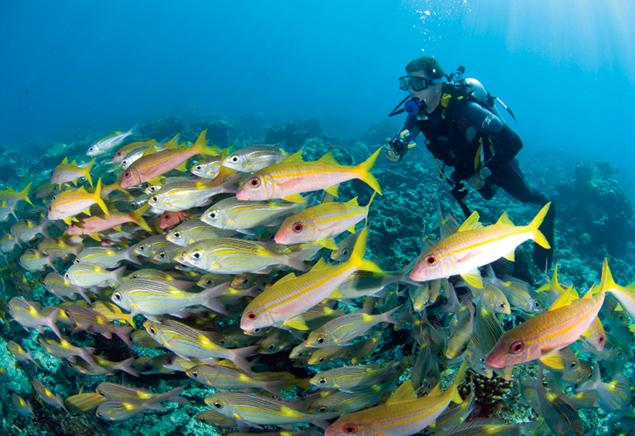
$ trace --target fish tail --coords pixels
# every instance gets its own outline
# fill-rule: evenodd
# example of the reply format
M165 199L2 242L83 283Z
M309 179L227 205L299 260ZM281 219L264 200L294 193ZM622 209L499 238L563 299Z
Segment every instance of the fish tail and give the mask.
M132 330L130 327L126 326L115 325L111 325L112 332L118 337L127 345L131 346L131 343L129 335Z
M208 146L206 137L207 129L204 129L199 135L194 144L193 149L199 154L206 155L215 156L219 155L219 151L214 147Z
M31 188L32 184L33 183L29 183L23 190L19 192L19 197L23 199L25 201L32 206L33 206L33 204L29 198L28 196L30 188Z
M384 322L392 324L397 324L399 320L397 318L393 317L393 314L399 310L402 306L398 306L382 314L382 322Z
M599 285L600 292L609 292L615 294L619 293L621 287L617 285L613 278L613 277L608 264L608 261L605 257L603 264L600 286Z
M130 213L131 220L144 230L151 232L153 231L149 225L143 217L143 214L147 211L149 207L149 203L145 203L147 204L143 206Z
M462 383L465 377L467 369L467 365L468 363L466 359L461 365L458 371L453 384L450 388L451 392L451 401L455 402L455 403L459 404L463 402L463 400L459 392L458 388Z
M537 244L546 249L552 248L547 239L543 233L539 229L550 207L551 202L547 202L533 219L529 225L527 226L532 234L532 238Z
M360 164L356 167L360 179L370 186L374 191L382 195L381 187L375 177L370 171L374 165L381 151L382 147L380 147L366 160Z
M135 377L139 377L139 374L133 369L132 364L136 358L132 357L131 357L129 358L117 363L115 366L116 369L126 373Z
M94 186L93 183L92 177L90 172L94 164L96 159L94 157L82 170L82 172L84 176L92 188Z
M180 386L162 394L157 395L152 398L145 403L149 405L153 405L165 401L173 401L179 403L183 402L184 398L179 395L185 388L185 386Z
M101 179L98 179L98 181L95 190L93 194L93 198L98 205L102 210L107 217L109 215L109 211L105 203L101 197L102 186Z
M220 314L227 315L228 313L223 303L219 301L216 297L218 293L217 287L211 287L201 292L201 305Z
M62 337L62 336L60 331L56 324L56 323L60 309L54 309L46 318L44 324L50 328L61 341Z
M252 372L249 364L246 359L248 357L254 355L259 348L259 346L249 346L244 348L232 349L233 355L231 360L238 368L247 374L251 374Z
M383 271L378 265L371 261L363 258L365 252L368 233L368 228L369 227L365 226L359 235L355 243L351 256L348 261L350 265L352 265L358 270L368 271L382 273Z

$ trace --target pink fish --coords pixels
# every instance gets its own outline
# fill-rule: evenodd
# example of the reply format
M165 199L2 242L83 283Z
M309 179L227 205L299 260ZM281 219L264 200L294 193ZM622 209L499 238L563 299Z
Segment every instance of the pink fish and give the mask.
M159 227L164 230L173 227L178 224L182 222L192 214L187 212L183 211L174 212L164 211L160 218L160 222Z

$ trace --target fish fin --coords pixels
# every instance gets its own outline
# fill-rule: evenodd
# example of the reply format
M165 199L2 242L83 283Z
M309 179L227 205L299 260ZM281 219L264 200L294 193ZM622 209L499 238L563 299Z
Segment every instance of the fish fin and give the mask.
M319 244L319 245L330 250L335 250L337 249L337 245L333 239L329 238L330 239L324 239L316 242Z
M478 269L476 269L472 271L461 275L462 279L472 287L479 289L483 289L483 282L482 278Z
M214 147L208 146L207 139L206 140L207 129L204 129L199 135L196 140L192 148L197 151L198 154L213 156L219 155L219 151Z
M480 216L478 212L474 211L460 226L456 231L459 232L481 228L484 226L479 222Z
M122 226L120 225L116 225L118 226L114 226L113 229L114 230L118 232L120 232L122 230Z
M346 205L359 206L358 198L357 196L353 198L345 203ZM373 194L374 196L374 193Z
M149 207L149 203L145 203L147 204L130 213L130 218L140 227L145 230L149 232L153 232L151 228L142 216Z
M317 162L319 162L328 165L340 165L334 157L331 151L328 151L328 152L318 159Z
M349 228L346 230L352 234L355 234L356 232L355 226L353 226Z
M417 397L415 390L412 383L412 380L409 379L402 383L399 387L389 398L386 403L388 405L397 403L402 402L415 400Z
M188 170L187 166L187 162L183 162L182 164L178 165L175 169L178 171L183 172L187 172Z
M106 216L109 216L109 211L105 203L101 197L101 193L102 187L101 179L98 179L98 181L95 190L92 195L94 200L95 200L98 205L102 210Z
M280 161L280 163L304 162L302 158L303 151L301 150L298 151L286 156L283 160Z
M249 375L251 375L251 369L248 362L247 362L246 358L255 354L259 348L259 346L250 346L242 348L234 349L232 350L233 358L229 360L235 364L237 368Z
M284 283L295 278L296 276L296 274L292 272L291 272L275 282L276 285Z
M549 308L548 311L555 310L567 306L573 302L579 299L579 296L577 291L574 287L570 287L555 300Z
M101 242L102 239L99 233L91 233L87 235L92 239L98 242Z
M180 133L176 133L170 140L164 144L167 150L168 149L175 149L179 148L179 144L178 142L180 137ZM146 149L146 151L150 151L150 147Z
M500 217L496 223L497 224L502 224L514 226L514 224L509 217L508 218L507 212L503 212L503 213Z
M503 256L503 257L509 261L514 262L515 260L515 250L512 250L512 251Z
M371 261L363 258L365 252L368 233L368 227L365 226L360 233L357 239L353 248L352 253L347 263L355 266L359 270L374 272L383 273L383 271L378 265Z
M33 206L33 204L29 198L28 196L30 188L31 188L32 184L33 183L29 183L23 190L19 192L19 197L23 199L25 201L32 206Z
M544 356L539 359L541 363L551 369L560 370L564 369L564 361L562 356L557 350Z
M632 299L635 293L633 289L625 288L618 285L616 283L614 280L608 264L608 260L605 258L603 263L601 279L599 288L601 292L610 292L621 302L626 292ZM634 316L634 314L630 314Z
M294 203L304 203L305 201L305 199L299 194L292 194L282 197L283 200Z
M438 382L428 394L428 396L437 396L442 394L441 386Z
M360 179L367 184L376 192L381 195L382 195L381 187L375 177L370 171L374 165L381 151L382 147L379 147L367 160L359 164L356 168Z
M71 225L72 221L71 218L73 217L65 217L64 216L63 221L66 225Z
M92 177L90 172L94 164L96 159L94 157L82 170L82 172L84 176L92 188L94 186L93 183Z
M337 184L334 185L329 187L324 190L327 194L329 194L334 197L338 197L338 189L339 185Z
M463 382L466 374L468 361L466 359L461 365L458 370L453 385L449 388L451 391L451 401L458 404L462 403L463 401L458 389L459 385Z
M546 249L551 249L551 246L543 233L539 229L550 207L551 203L550 201L542 207L542 208L527 227L532 234L532 238L537 244Z
M296 330L304 331L308 331L309 329L304 319L300 316L296 316L284 322L283 325L289 328Z

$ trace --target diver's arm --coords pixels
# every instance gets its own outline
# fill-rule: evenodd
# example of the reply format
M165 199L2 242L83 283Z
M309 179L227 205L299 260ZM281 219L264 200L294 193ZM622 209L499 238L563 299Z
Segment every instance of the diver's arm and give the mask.
M470 102L460 108L460 114L466 121L468 126L472 126L479 131L486 134L494 139L494 155L485 164L493 171L496 167L504 165L511 161L523 147L520 137L498 116L474 102Z

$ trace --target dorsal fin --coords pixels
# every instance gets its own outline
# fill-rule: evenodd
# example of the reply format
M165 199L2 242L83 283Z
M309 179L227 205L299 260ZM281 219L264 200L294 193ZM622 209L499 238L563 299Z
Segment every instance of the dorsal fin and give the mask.
M68 164L68 157L64 157L64 158L61 163L60 165L63 165Z
M292 279L296 278L296 274L292 272L279 279L275 284L277 284L276 285L285 283Z
M557 298L549 308L548 311L552 311L562 307L567 306L573 302L579 299L579 295L576 289L572 286L571 286Z
M510 225L514 226L514 224L508 216L506 212L503 212L503 213L500 217L496 223L497 224L503 224Z
M395 392L391 395L386 404L393 404L401 402L415 400L417 397L411 380L409 379L402 383L399 387Z
M479 222L480 216L478 212L474 211L461 225L457 230L457 232L460 232L474 229L481 228L483 227L481 223Z
M283 159L280 163L288 163L299 162L303 162L302 155L303 154L302 150L300 150L296 152L289 155Z
M329 165L339 165L339 164L334 157L331 151L325 153L322 157L318 159L318 162Z
M347 205L359 206L358 199L358 197L357 196L346 202Z

